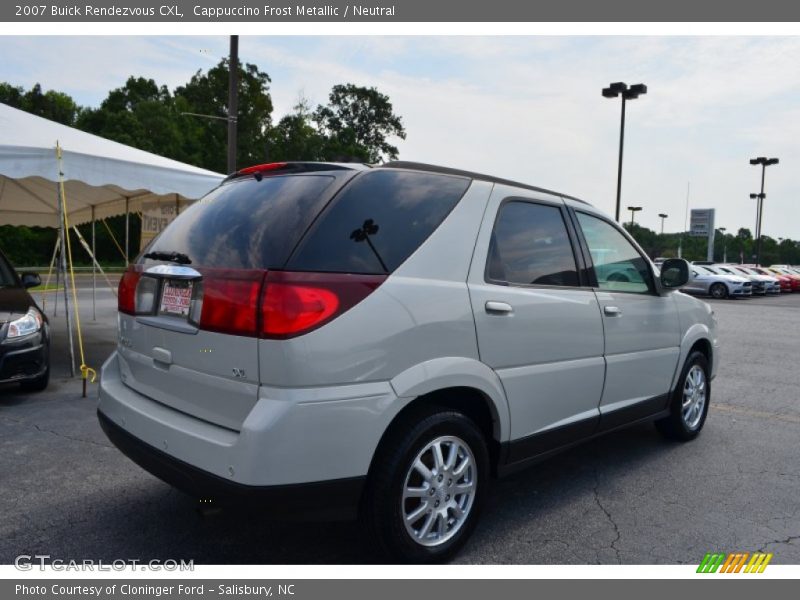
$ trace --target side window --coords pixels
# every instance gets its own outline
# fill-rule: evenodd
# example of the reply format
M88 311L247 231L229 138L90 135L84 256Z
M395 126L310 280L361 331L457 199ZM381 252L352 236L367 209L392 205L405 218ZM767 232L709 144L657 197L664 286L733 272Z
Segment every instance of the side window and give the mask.
M392 272L412 254L440 225L465 193L471 182L467 178L427 173L409 172L391 169L379 169L360 176L350 183L323 213L302 242L287 266L290 270L379 274Z
M521 201L510 201L501 206L495 224L491 240L487 265L487 277L489 281L521 285L579 286L576 264L572 247L562 215L561 210L557 207Z
M603 290L636 293L652 293L654 289L649 265L632 244L615 227L603 220L577 211L577 217L590 251L599 288Z

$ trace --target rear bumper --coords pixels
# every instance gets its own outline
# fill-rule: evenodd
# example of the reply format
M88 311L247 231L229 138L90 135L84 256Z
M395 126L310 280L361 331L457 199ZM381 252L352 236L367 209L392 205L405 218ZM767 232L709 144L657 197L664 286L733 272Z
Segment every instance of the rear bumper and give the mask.
M228 429L172 408L138 392L124 383L116 351L104 364L100 378L98 412L103 426L112 442L137 463L160 478L194 495L238 502L250 497L257 503L275 505L283 512L317 513L326 518L355 516L362 487L380 437L402 404L387 381L320 388L271 388L263 385L257 391L258 399L238 430ZM307 500L286 500L297 495ZM217 401L226 402L223 395Z
M186 493L206 502L210 501L210 506L252 506L266 511L276 517L297 517L326 520L349 519L356 517L365 477L358 477L328 481L288 485L262 486L245 485L219 477L182 461L143 442L126 431L98 410L97 414L101 426L109 440L130 459L155 476Z

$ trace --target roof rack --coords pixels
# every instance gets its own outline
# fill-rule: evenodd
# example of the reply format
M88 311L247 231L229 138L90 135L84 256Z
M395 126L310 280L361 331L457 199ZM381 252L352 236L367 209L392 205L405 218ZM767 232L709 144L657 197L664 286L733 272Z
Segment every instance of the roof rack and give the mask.
M550 190L514 181L474 172L409 161L393 161L388 163L375 166L385 168L390 168L405 169L459 176L500 184L513 186L544 193L551 194L589 205L586 201L564 194Z

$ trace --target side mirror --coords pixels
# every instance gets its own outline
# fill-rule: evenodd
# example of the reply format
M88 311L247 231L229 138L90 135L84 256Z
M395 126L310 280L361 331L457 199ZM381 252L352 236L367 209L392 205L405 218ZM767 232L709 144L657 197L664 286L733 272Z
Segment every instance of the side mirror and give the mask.
M661 266L661 270L660 279L662 287L666 289L674 289L679 288L685 285L689 282L689 266L688 262L682 259L667 259Z
M22 284L25 288L30 288L35 287L41 285L41 279L38 273L25 272L21 274L21 278Z

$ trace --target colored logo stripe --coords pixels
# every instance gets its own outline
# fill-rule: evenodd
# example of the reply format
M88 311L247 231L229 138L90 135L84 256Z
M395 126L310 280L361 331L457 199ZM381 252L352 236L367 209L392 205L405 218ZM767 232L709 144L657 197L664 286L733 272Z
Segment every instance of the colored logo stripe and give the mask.
M773 553L759 553L737 552L728 554L720 553L706 553L696 571L698 573L737 573L763 573L766 567L773 557Z

